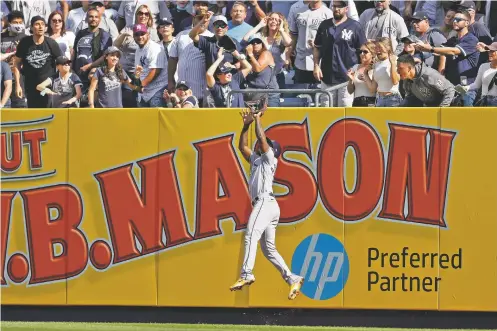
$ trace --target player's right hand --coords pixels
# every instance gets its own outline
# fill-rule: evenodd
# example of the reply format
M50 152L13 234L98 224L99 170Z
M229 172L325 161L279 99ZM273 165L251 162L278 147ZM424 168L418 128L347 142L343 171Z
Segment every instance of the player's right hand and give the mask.
M248 109L243 109L240 113L240 114L242 117L242 118L244 125L248 125L252 123L254 120L254 114Z

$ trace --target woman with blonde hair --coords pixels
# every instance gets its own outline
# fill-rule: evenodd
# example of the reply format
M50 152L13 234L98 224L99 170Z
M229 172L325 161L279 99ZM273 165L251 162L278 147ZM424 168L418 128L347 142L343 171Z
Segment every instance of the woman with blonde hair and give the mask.
M376 58L376 47L374 42L368 41L361 46L359 50L360 63L353 66L347 73L349 80L347 88L349 94L354 94L353 107L370 107L375 105L375 99L376 91L372 91L373 87L372 82L373 72L373 68ZM368 80L364 77L368 75Z
M291 46L292 40L289 31L288 22L282 14L277 12L272 12L262 19L257 26L256 26L245 35L242 41L242 46L245 46L251 37L260 31L260 35L267 46L273 57L275 64L275 73L280 90L281 89L285 88L285 77L283 71L284 66L287 66L290 62L289 46Z
M399 91L399 86L400 78L397 69L397 57L394 53L390 38L386 37L380 37L375 43L375 49L377 60L373 67L373 77L371 80L368 75L363 75L369 87L370 92L377 94L375 107L395 107L400 105L402 101L402 97Z
M135 24L143 24L147 26L148 28L151 40L158 42L160 41L159 38L157 31L154 27L154 19L153 14L148 5L143 4L138 7L135 13Z

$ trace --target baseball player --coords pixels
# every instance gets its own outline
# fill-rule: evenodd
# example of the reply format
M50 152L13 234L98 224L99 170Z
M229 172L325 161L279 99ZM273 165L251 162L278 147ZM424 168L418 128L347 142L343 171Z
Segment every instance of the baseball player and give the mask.
M251 285L255 280L253 273L258 243L262 238L261 247L264 255L280 272L285 281L290 285L289 299L293 301L299 294L304 278L292 273L281 256L277 251L275 245L275 236L280 214L280 209L273 193L273 181L281 148L279 144L266 137L261 124L261 117L265 109L263 106L262 111L255 113L247 109L241 112L243 120L243 127L239 144L239 149L246 161L250 163L250 172L249 191L252 201L253 208L247 226L245 236L245 252L241 272L241 277L230 287L231 291L239 290L246 286ZM248 129L255 119L255 131L258 141L258 146L255 153L248 146Z

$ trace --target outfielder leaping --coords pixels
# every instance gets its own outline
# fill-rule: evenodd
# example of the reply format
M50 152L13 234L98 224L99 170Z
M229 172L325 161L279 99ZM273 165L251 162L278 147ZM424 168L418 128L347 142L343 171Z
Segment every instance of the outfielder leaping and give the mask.
M249 110L245 110L241 112L243 124L239 145L239 149L246 161L250 163L250 170L249 193L251 197L253 209L248 222L245 235L245 252L241 272L241 276L235 284L230 287L231 291L239 290L246 286L251 285L255 280L253 273L258 243L262 237L261 248L265 256L280 272L285 281L290 285L290 292L288 297L291 301L297 297L304 281L303 277L293 274L290 270L281 256L277 251L275 245L275 234L280 215L280 209L273 193L273 181L281 148L279 144L266 137L261 124L262 111L255 113ZM258 141L258 147L255 153L248 147L248 132L250 125L255 119L255 131Z

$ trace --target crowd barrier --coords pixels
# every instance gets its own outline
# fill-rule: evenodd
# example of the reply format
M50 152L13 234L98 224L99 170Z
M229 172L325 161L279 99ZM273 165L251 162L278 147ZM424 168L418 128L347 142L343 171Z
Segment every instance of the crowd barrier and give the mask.
M274 267L258 252L255 270L256 282L248 289L230 293L229 288L239 275L243 257L243 234L251 208L247 187L249 168L237 149L242 122L237 109L110 109L2 110L1 151L1 276L3 305L102 305L141 306L264 307L497 311L497 108L292 108L267 110L262 120L268 136L279 141L283 150L276 173L275 191L282 212L275 245L293 272L306 276L302 295L292 302L287 299L288 287ZM253 147L256 138L252 128L248 138Z

